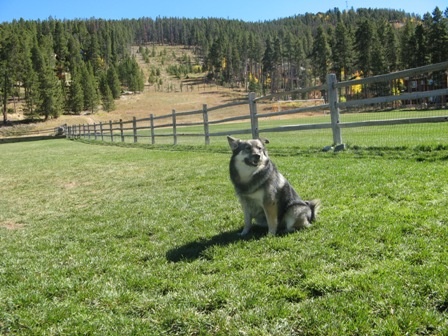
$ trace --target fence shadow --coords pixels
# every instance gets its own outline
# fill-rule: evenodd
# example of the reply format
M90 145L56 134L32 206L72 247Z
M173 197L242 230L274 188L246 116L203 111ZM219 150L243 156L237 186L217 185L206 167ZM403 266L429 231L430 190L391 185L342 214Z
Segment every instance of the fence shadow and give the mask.
M166 255L167 260L172 262L189 261L193 261L200 258L206 250L214 246L225 246L240 240L258 240L267 234L267 228L253 226L250 233L246 236L243 237L238 234L242 229L221 233L208 239L200 239L186 244L172 249L167 252Z
M67 137L64 135L46 135L44 136L26 136L18 137L0 138L0 144L6 143L27 142L34 141L49 140L60 139L64 139Z

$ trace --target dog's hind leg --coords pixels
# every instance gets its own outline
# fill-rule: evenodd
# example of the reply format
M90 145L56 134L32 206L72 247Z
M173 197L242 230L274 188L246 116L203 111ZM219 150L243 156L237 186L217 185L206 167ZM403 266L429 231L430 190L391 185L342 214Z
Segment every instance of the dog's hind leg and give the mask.
M310 227L312 222L316 219L317 213L320 207L320 200L313 200L311 201L304 201L305 205L298 204L290 207L284 215L282 224L285 228L285 232L289 233L299 229L306 228Z
M311 226L309 219L310 211L308 208L300 207L294 207L289 210L285 215L283 220L285 229L285 233L290 233L302 228L307 228Z

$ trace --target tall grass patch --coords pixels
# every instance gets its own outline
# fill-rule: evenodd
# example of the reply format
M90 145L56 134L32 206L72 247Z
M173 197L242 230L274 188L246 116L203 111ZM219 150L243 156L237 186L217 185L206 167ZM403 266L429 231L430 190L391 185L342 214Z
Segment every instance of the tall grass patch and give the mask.
M319 218L312 228L288 235L268 237L265 230L256 228L246 239L237 236L243 225L243 216L228 177L229 150L222 144L199 150L178 146L125 147L92 145L76 141L56 140L0 145L0 334L36 335L40 334L147 335L223 335L246 334L251 335L446 334L448 330L447 241L448 153L445 147L395 150L366 149L335 154L289 147L273 141L270 153L277 166L304 198L321 198L323 205Z

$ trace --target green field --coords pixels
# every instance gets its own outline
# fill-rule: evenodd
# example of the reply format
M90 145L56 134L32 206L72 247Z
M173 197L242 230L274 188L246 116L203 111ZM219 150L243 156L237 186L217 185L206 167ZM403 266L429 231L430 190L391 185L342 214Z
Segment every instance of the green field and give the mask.
M448 335L448 151L446 144L403 148L350 149L343 153L322 152L318 149L290 146L274 137L270 153L279 168L304 198L321 198L323 207L318 220L312 228L284 236L268 237L263 229L257 229L246 239L236 235L242 229L243 217L228 177L229 150L224 138L211 147L133 146L94 145L80 141L55 140L0 145L0 335L418 335Z

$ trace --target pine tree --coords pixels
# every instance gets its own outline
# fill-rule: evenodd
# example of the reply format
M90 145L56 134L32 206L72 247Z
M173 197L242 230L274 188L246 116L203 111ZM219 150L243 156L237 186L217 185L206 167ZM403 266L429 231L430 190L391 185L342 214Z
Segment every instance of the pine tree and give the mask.
M242 76L240 76L241 72L241 63L242 65L240 54L237 47L233 47L235 48L232 48L231 59L231 66L229 66L231 69L231 82L232 84L235 79L237 80L241 79Z
M112 94L112 92L108 85L105 86L105 91L102 97L102 102L103 110L109 112L114 110L115 108L115 103Z
M387 45L386 45L385 41L387 41L386 36L386 28L385 28L388 23L383 22L378 25L377 29L373 33L373 38L371 41L371 71L372 75L379 75L388 72L388 66L386 58L386 49Z
M443 17L443 13L437 6L432 13L432 23L430 26L430 28L428 40L429 48L431 55L431 63L437 63L442 62L448 60L448 19Z
M281 78L283 71L283 60L282 45L280 40L278 37L274 40L273 57L273 65L274 67L272 72L271 91L272 92L278 92L281 87Z
M224 40L220 37L213 42L207 57L209 71L213 71L216 74L220 74L222 70L222 66L224 57Z
M400 41L399 63L401 68L409 68L414 67L414 52L415 44L414 40L415 36L415 25L409 20L408 20L402 30Z
M326 83L326 77L329 71L330 63L331 52L329 47L328 40L326 34L320 25L317 29L316 38L315 38L311 56L314 66L314 75L319 78L321 83Z
M347 80L351 75L353 64L354 55L353 54L353 40L351 35L344 23L341 21L337 23L336 28L334 32L334 46L332 54L333 68L335 70L337 77L339 81L343 80Z
M98 34L92 33L94 34L90 34L90 38L89 45L87 50L86 61L91 63L93 70L94 74L97 74L98 72L102 67L102 60L100 56L99 44L98 39Z
M72 73L76 68L80 66L81 62L83 62L82 55L82 50L79 41L72 35L71 35L68 40L68 46L67 63L69 72Z
M391 24L387 24L386 29L385 35L386 49L385 53L386 61L388 65L389 71L397 71L399 67L399 56L398 51L399 49L398 40L397 36L392 27Z
M423 24L419 24L415 29L415 34L412 36L411 43L414 49L414 52L411 58L412 62L410 67L417 67L426 65L430 63L430 54L428 46L427 35L428 35Z
M52 118L58 118L62 114L63 110L63 95L62 88L58 79L55 75L53 68L47 67L44 72L43 76L41 76L39 90L40 88L40 103L37 108L37 110L40 114L44 116L45 120Z
M82 86L84 105L84 109L89 109L92 113L95 112L100 101L99 96L97 84L94 76L92 68L89 62L87 65L83 65L80 70L81 74L82 82Z
M296 43L294 47L294 63L296 68L297 86L299 88L308 86L307 79L306 70L307 66L306 57L304 52L302 39L299 39ZM305 99L305 95L302 95L302 98Z
M121 93L121 84L117 73L114 66L112 64L107 71L107 81L112 93L114 99L118 99L120 97Z
M263 95L265 95L265 89L268 83L268 82L272 80L272 72L274 69L274 52L272 48L270 39L266 39L266 46L264 54L262 59L263 75L264 78L262 86L263 91Z
M4 32L0 31L0 33L6 34L4 35L2 43L0 45L0 96L2 97L3 113L3 122L5 125L8 121L7 110L7 105L8 97L12 94L14 94L14 84L17 80L19 71L17 61L19 54L19 40L17 35L12 31L8 31Z
M366 77L370 76L372 67L372 44L374 33L371 21L365 18L358 26L355 35L355 44L357 51L357 58L356 63L363 76Z
M137 62L134 57L127 57L119 64L118 71L119 79L123 85L127 86L129 90L134 91L143 91L144 85L144 75Z
M382 42L385 40L384 35L384 31L383 27L379 27L378 31L374 32L374 37L372 43L371 68L371 75L378 75L383 74L388 72L388 66L386 58L386 53L385 46ZM389 88L389 84L386 82L379 82L371 85L370 89L374 94L376 96L382 96L390 94Z
M115 104L113 96L112 91L109 86L106 73L102 73L99 80L99 90L101 95L101 99L103 110L108 112L114 110L115 108Z
M69 110L76 114L80 114L84 109L84 96L83 89L81 83L81 75L73 74L72 77L71 84L70 82L69 95L68 104Z
M32 41L34 38L31 31L26 40L22 35L23 48L23 52L22 59L20 63L21 72L20 79L23 84L24 91L25 95L25 113L32 115L34 112L35 102L37 101L38 89L38 75L33 67L32 56Z
M54 52L58 61L58 64L60 71L65 71L68 54L68 42L67 35L65 30L64 25L61 21L56 21L55 26L55 30L53 35L54 37Z
M36 105L36 112L44 116L45 120L58 117L62 114L64 97L61 84L55 73L55 63L54 54L52 51L52 47L51 38L47 36L43 36L40 42L40 46L34 45L32 49L32 53L33 67L38 75L38 89Z

